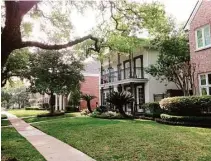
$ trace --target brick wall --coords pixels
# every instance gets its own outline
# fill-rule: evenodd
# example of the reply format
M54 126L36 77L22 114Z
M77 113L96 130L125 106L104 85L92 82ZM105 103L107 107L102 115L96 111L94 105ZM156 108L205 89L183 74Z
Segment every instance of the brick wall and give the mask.
M191 23L190 22L189 40L190 46L191 62L195 64L196 65L195 82L196 89L196 93L199 94L199 90L198 86L199 84L198 75L202 73L211 72L211 48L206 49L198 51L196 51L195 30L205 25L210 24L211 27L211 1L209 0L203 0L203 1Z
M96 96L98 98L96 98L91 101L91 105L92 109L95 109L96 107L96 103L97 101L99 105L99 77L97 76L85 76L85 81L81 83L81 92L84 94L88 94ZM80 111L81 109L85 109L87 108L87 104L85 100L84 102L83 99L80 103Z

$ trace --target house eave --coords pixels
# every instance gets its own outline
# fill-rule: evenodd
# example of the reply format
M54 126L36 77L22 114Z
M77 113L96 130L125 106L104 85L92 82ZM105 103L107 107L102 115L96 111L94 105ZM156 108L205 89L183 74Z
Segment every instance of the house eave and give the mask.
M148 79L146 78L127 78L129 79L125 79L113 82L105 83L100 85L102 89L103 88L109 88L109 86L116 86L122 84L137 83L144 83L148 81Z
M184 28L182 28L186 31L189 31L190 27L190 24L195 16L202 2L202 0L198 0L193 10L186 23L184 26Z

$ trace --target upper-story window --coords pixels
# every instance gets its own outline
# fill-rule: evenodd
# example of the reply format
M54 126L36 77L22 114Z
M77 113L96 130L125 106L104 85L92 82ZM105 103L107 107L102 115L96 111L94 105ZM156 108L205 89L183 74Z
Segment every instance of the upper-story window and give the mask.
M205 48L210 46L211 48L211 40L210 29L210 25L206 25L196 30L196 49L200 49Z
M209 74L202 74L199 76L199 80L200 94L203 95L211 95L211 73L207 73Z

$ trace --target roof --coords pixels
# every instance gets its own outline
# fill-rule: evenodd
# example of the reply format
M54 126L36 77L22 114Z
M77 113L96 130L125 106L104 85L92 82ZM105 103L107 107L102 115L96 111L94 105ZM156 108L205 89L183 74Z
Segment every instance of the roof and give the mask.
M82 72L84 76L96 76L100 74L100 63L92 58L90 57L83 62L84 66L84 70L86 70Z
M187 30L189 30L190 26L190 24L195 16L203 0L198 0L193 10L186 23L184 27L185 32Z

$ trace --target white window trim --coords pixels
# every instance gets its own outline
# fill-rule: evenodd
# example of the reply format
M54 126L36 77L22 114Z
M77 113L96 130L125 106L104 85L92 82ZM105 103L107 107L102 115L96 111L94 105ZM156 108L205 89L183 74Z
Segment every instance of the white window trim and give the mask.
M211 72L207 73L199 74L198 78L199 80L199 91L201 96L202 94L202 90L200 89L205 88L207 89L207 95L211 95L211 93L209 93L209 87L211 87L211 84L208 84L208 74L211 74ZM206 79L206 85L201 85L201 78L200 77L201 75L205 75Z
M207 25L203 26L195 30L195 37L196 47L196 51L201 50L208 48L210 48L211 46L211 44L209 44L205 46L205 42L204 31L204 27L205 29L208 25L209 29L209 32L211 37L211 31L210 27L211 29L210 24ZM198 47L198 42L197 31L200 30L202 31L202 40L203 46L202 47Z

